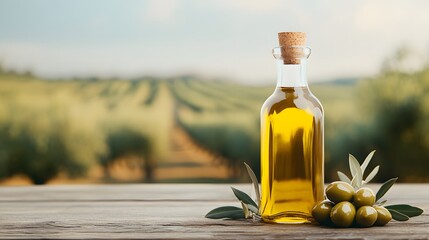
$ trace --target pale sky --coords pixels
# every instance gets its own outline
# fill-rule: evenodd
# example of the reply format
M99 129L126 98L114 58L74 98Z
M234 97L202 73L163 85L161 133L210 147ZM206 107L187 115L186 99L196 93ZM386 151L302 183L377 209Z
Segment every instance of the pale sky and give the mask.
M383 59L402 45L409 45L425 56L429 56L429 1L417 0L312 1L204 0L146 0L142 1L120 0L113 1L99 0L39 0L35 1L15 0L0 0L0 62L9 69L30 70L39 75L51 78L63 78L77 76L119 76L132 77L144 75L172 76L191 73L211 77L225 77L233 80L255 84L262 84L275 81L276 73L275 61L270 50L277 45L277 31L306 31L308 38L308 44L312 49L308 70L310 82L342 77L367 76L377 72Z

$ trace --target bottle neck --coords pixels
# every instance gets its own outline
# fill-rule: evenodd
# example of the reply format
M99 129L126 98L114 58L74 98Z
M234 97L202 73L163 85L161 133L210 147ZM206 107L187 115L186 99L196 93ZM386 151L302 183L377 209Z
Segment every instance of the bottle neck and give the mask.
M301 59L300 63L298 64L284 64L284 61L282 59L278 59L277 62L277 87L306 87L308 86L307 79L307 68L306 70L307 59Z

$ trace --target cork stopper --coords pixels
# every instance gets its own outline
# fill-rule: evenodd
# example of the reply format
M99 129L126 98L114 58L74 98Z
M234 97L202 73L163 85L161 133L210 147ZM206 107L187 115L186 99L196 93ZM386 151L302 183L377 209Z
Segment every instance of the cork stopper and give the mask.
M301 63L299 58L302 54L302 49L296 48L290 48L290 46L305 46L306 42L306 33L304 32L282 32L278 33L279 44L281 47L282 56L284 61L284 64L297 64Z

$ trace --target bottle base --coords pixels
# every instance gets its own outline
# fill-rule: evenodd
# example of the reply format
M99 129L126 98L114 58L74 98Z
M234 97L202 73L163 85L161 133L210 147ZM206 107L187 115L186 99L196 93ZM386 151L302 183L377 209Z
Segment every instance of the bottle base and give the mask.
M288 211L290 212L283 212L272 215L267 216L267 215L261 217L263 221L268 223L287 224L299 224L312 223L313 221L311 214L304 213L300 212L292 212Z

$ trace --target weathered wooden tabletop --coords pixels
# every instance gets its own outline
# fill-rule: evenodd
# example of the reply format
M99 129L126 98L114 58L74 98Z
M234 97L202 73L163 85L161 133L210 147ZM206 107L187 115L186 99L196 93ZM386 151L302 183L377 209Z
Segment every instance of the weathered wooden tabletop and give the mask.
M203 215L213 208L223 205L232 205L239 206L228 185L192 184L183 185L177 184L138 184L134 185L94 185L60 186L4 187L0 187L0 239L32 239L36 238L53 239L171 239L300 239L304 238L317 239L429 239L429 184L404 185L396 184L387 195L391 203L409 203L423 208L425 212L422 216L414 218L407 222L401 223L393 221L384 227L341 229L326 228L308 224L304 225L282 225L255 223L245 221L215 220L205 219ZM234 186L250 193L250 184ZM378 186L373 186L376 191Z

